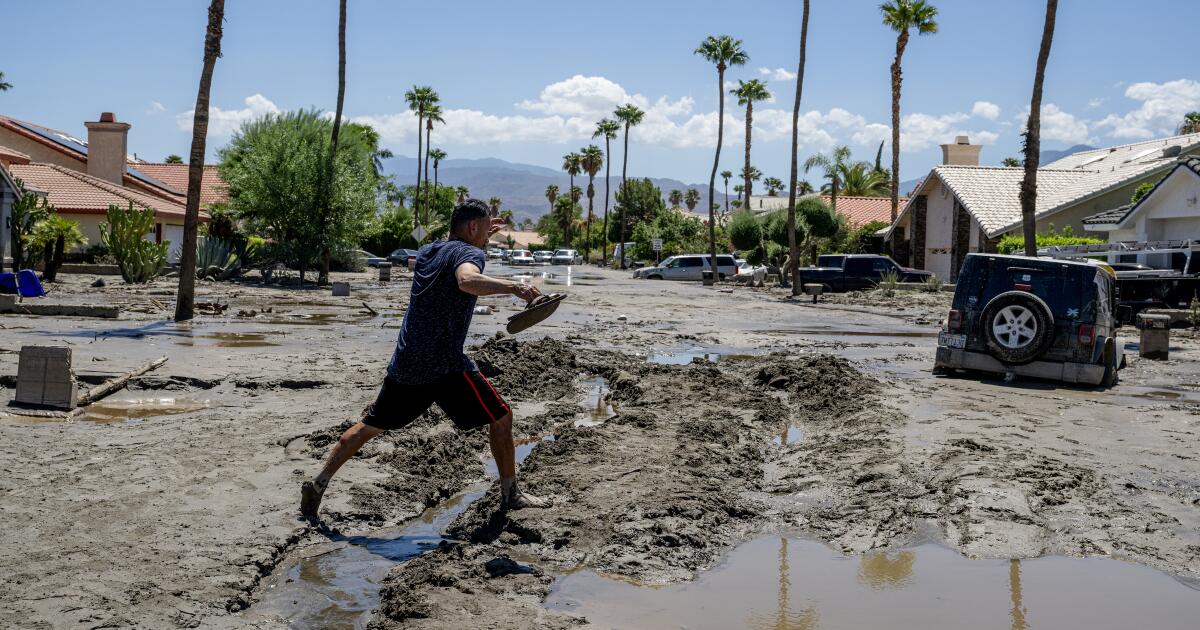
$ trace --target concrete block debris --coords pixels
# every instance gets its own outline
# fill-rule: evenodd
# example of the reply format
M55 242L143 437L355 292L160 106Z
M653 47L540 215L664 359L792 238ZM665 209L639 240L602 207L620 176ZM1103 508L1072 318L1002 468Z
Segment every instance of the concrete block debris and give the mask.
M75 408L77 397L76 387L71 365L71 349L67 347L51 346L23 346L20 352L18 368L17 389L15 399L18 403L68 409Z

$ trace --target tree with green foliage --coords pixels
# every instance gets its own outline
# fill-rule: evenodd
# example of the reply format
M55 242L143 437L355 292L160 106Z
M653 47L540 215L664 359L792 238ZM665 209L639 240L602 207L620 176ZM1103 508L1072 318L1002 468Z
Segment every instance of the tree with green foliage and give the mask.
M831 239L835 237L844 224L844 218L835 211L833 207L817 197L808 197L798 201L796 208L797 216L806 228L807 240L811 259L815 260L820 239Z
M631 239L634 243L631 253L636 259L647 259L703 251L705 243L702 221L695 217L688 217L677 212L664 209L649 220L638 223L631 232ZM656 253L653 248L653 239L662 239L662 250Z
M667 202L672 209L681 207L683 200L683 193L677 189L672 189L667 196Z
M777 196L778 192L786 187L780 179L773 177L768 177L763 180L763 186L767 189L768 195L772 197Z
M738 86L730 90L730 94L737 97L737 103L745 108L745 142L743 176L745 191L746 205L749 206L749 200L752 195L752 182L749 176L751 165L753 107L755 102L772 99L772 95L764 82L758 79L752 79L748 81L738 80Z
M894 61L891 66L891 148L892 152L891 203L891 221L895 222L898 213L900 158L900 108L902 64L902 58L910 38L910 31L914 30L920 35L935 34L939 28L935 19L938 13L937 8L923 0L889 0L880 5L883 23L897 33Z
M583 256L584 262L588 260L590 254L594 197L595 192L594 185L594 178L604 164L604 153L595 145L590 145L581 149L580 154L580 165L582 169L588 176L587 196L588 202L586 224L584 234Z
M695 188L689 188L684 195L683 198L684 203L690 212L693 211L698 204L700 199L700 194Z
M49 214L34 226L30 239L32 248L40 252L43 259L43 279L48 282L56 282L57 271L63 263L66 250L87 244L87 239L83 234L78 221L68 219L58 214L51 205Z
M837 194L845 196L856 196L879 197L888 196L890 188L886 173L872 169L868 163L860 161L848 164L844 163L838 166L841 189Z
M493 215L498 215L500 208L502 204L502 199L497 196L493 196L489 198L488 203L490 209Z
M629 139L630 129L643 121L646 113L630 102L614 110L614 118L624 125L624 145L622 171L622 183L618 193L618 198L626 188ZM623 214L619 219L619 237L618 243L624 243L626 233L625 228L630 224ZM622 257L619 264L622 269L626 268L626 262L627 252L622 252ZM618 207L623 209L631 205L618 199Z
M423 186L426 192L422 199L423 204L428 194L427 190L430 186L429 175L429 162L432 148L431 139L432 130L435 123L446 124L442 112L442 108L437 104L432 104L426 108L424 117L425 121L426 129L424 165L424 179Z
M747 252L761 247L764 238L763 233L763 223L751 212L747 210L734 212L730 221L729 230L730 241L736 250Z
M443 150L439 148L430 150L429 155L433 162L434 181L433 185L436 189L439 185L438 176L439 163L447 157L447 153Z
M835 250L841 253L880 253L874 248L876 233L880 230L888 227L889 223L882 221L872 221L857 227L847 230L844 237L834 246Z
M419 244L412 238L411 233L414 228L412 213L409 209L401 206L397 206L388 209L373 218L368 222L359 239L359 248L385 257L391 252L400 247L414 248Z
M0 70L0 92L8 91L12 88L12 84L5 81L4 77L4 73Z
M578 153L572 152L563 156L563 162L562 169L568 173L569 177L568 195L572 204L578 201L576 194L577 187L574 184L574 177L582 172L582 156ZM567 244L571 241L569 228L564 233Z
M1194 111L1185 114L1183 120L1180 125L1177 132L1179 135L1200 133L1200 111ZM2 79L2 73L0 73L0 79Z
M804 162L803 167L806 173L813 168L819 168L824 179L830 180L827 189L830 193L832 207L836 212L836 203L839 187L839 181L841 173L849 161L850 151L847 146L836 146L828 157L822 153L818 153L811 156Z
M325 174L325 160L330 147L332 122L315 110L270 114L244 124L220 153L220 175L228 183L231 209L253 232L269 236L274 242L272 250L278 257L298 266L302 277L325 247L335 248L353 244L377 210L378 180L372 164L378 145L378 134L370 127L356 123L344 124L335 160L334 175L328 200L322 199L321 181ZM329 208L328 220L322 221L322 205Z
M605 196L603 225L601 229L602 250L601 265L607 265L608 223L608 217L610 198L611 164L611 140L615 139L620 130L620 122L604 118L597 122L592 138L603 137L605 142L604 160L606 177L605 182Z
M726 214L728 214L730 201L729 196L729 181L734 174L728 170L724 170L719 173L724 182L725 210Z
M1037 249L1055 246L1102 244L1106 240L1098 238L1074 236L1070 226L1066 226L1061 233L1057 232L1051 226L1047 232L1036 234L1036 242L1035 255ZM1026 246L1026 242L1023 234L1010 234L1002 237L996 246L999 254L1022 254Z
M20 192L12 203L9 220L10 238L10 253L13 263L13 272L29 266L31 259L24 256L24 247L31 236L35 226L53 211L46 198L31 192ZM14 182L19 192L24 190L22 180L18 179ZM2 269L2 259L0 259L0 269Z
M469 197L470 193L469 188L465 186L460 185L455 188L458 203L462 203Z
M167 155L163 162L166 164L183 164L183 160L182 157L176 154Z
M639 223L652 220L660 212L666 209L660 189L648 178L628 180L621 185L617 195L617 220L610 224L609 240L621 244L622 235L629 235Z
M725 105L725 71L731 66L742 66L750 59L742 46L742 41L726 35L710 36L706 37L694 52L713 64L717 71L718 98L719 102L717 140L709 184L709 229L710 235L709 260L710 268L715 278L717 273L716 246L716 218L713 210L716 178L723 141L723 129Z
M1013 157L1007 157L1002 160L1001 164L1002 166L1012 168L1021 167L1022 165L1021 161L1017 158Z
M559 187L555 184L549 184L545 190L545 197L550 205L550 212L554 212L555 203L559 194Z
M1131 197L1131 203L1136 204L1153 190L1156 184L1152 182L1144 182L1136 188Z
M416 112L418 120L417 131L418 148L417 155L417 177L415 187L417 191L421 191L422 177L422 163L424 116L429 107L437 104L441 98L431 86L414 86L409 90L405 92L405 98L410 110ZM414 215L420 225L419 202L418 198L413 198Z
M581 216L582 208L572 196L560 197L556 200L553 214L561 235L564 247L570 247L572 242L572 231L574 226Z

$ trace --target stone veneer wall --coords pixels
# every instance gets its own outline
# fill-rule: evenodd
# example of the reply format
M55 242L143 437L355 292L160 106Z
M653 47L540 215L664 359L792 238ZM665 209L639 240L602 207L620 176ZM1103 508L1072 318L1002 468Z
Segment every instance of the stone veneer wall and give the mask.
M926 218L927 200L927 195L920 195L913 201L912 232L910 241L912 248L912 267L916 269L925 269Z
M971 217L963 207L956 199L954 203L954 212L953 219L954 239L952 243L952 261L951 272L949 282L957 282L957 274L970 248L970 235Z

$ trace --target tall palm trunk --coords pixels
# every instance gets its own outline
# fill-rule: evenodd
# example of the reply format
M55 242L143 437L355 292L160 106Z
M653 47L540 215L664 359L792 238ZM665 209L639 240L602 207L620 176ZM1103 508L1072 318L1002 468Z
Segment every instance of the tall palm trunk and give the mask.
M725 198L724 202L725 206L725 213L728 214L729 212L729 208L728 185L728 180L724 180L724 192Z
M435 190L439 187L438 178L438 166L439 166L437 161L435 161L434 168L434 188Z
M424 164L424 185L422 189L424 194L423 199L422 206L425 210L427 220L428 218L430 200L429 181L429 154L431 146L430 138L433 124L432 120L427 122L426 128Z
M586 223L584 239L584 262L586 265L590 252L590 240L591 236L590 229L592 223L593 213L594 185L594 176L589 172L589 181L587 190L588 204L588 213Z
M188 175L188 185L185 210L184 229L175 315L175 321L191 320L194 315L194 289L197 254L197 230L209 114L209 105L212 76L216 61L221 55L220 47L224 14L224 0L212 0L209 7L204 48L204 56L193 119L193 130Z
M1047 0L1045 23L1036 68L1024 148L1024 178L1021 185L1020 196L1025 256L1037 256L1035 211L1037 192L1037 171L1039 164L1040 142L1040 108L1042 99L1045 70L1052 44L1056 18L1057 0Z
M417 178L413 198L413 214L417 226L422 225L420 216L421 196L422 168L422 159L423 148L422 140L424 105L418 105L418 133L417 169Z
M745 128L745 144L744 185L744 207L750 210L751 187L752 183L751 174L751 144L753 109L753 101L748 99L746 107Z
M574 175L569 173L569 185L567 198L571 201L571 207L570 218L573 219L575 199L574 198L574 187L573 183ZM565 243L568 248L571 244L570 221L565 224L566 228L564 234Z
M625 213L627 204L618 202L621 210L619 214L620 228L619 232L620 238L619 242L617 246L621 248L620 262L620 267L623 269L627 268L625 260L628 253L624 245L626 238L626 224ZM619 191L619 196L623 192L627 197L628 193L626 186L627 163L630 123L625 123L624 142L624 149L622 171L622 185Z
M718 137L712 170L710 176L708 200L710 253L709 261L714 281L719 278L716 256L716 239L715 235L716 219L713 207L714 203L715 180L717 175L723 141L723 121L725 99L724 80L725 64L720 62L717 66L718 74L719 113L718 124Z
M339 0L339 34L338 89L329 154L327 158L324 191L322 202L324 210L325 240L322 250L322 261L317 285L328 285L331 254L331 247L328 241L329 219L332 210L336 155L339 139L345 92L345 66L346 62L345 41L346 11L346 0Z
M798 170L798 121L800 112L806 53L806 42L810 0L804 0L803 5L799 59L795 99L793 111L788 213L789 264L793 296L800 295L802 287L799 270L800 247L796 237L796 209Z
M890 197L891 222L895 223L898 213L898 192L899 188L900 118L901 68L902 57L909 39L909 32L905 29L899 33L897 38L895 58L891 68L892 108L892 170Z
M602 265L607 267L607 232L608 214L610 191L610 140L605 132L605 167L606 171L605 188L605 198L604 215L602 233Z

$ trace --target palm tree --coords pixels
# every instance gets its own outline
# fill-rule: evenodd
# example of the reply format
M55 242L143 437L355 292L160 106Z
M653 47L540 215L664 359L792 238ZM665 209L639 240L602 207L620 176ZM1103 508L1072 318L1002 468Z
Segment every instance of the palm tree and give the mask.
M677 208L681 206L683 201L683 194L679 189L674 189L669 192L667 199L671 208Z
M499 212L499 218L503 219L507 227L511 228L515 228L514 216L512 210L507 209Z
M727 35L713 36L709 35L693 53L700 55L716 66L719 101L717 144L709 184L709 225L710 257L709 261L714 281L718 278L716 263L716 220L713 210L715 183L723 140L724 107L725 103L724 74L727 67L744 65L749 58L742 48L742 42Z
M617 137L620 127L619 122L605 118L597 122L596 129L593 134L592 139L603 136L605 143L605 170L606 174L605 187L605 197L604 216L602 230L602 257L601 264L607 266L607 234L608 212L610 196L609 192L611 163L610 142Z
M582 157L580 154L572 152L563 156L563 162L562 169L568 173L569 179L568 193L573 193L575 188L574 181L574 177L582 172L582 164L581 166Z
M4 80L4 73L0 71L0 92L7 91L11 89L12 85Z
M333 182L335 174L335 157L338 146L345 94L345 66L346 60L345 41L346 19L346 0L339 1L338 59L338 89L335 110L335 115L332 127L330 147L325 166L325 178L321 186L322 190L321 196L323 211L322 224L328 226L333 200ZM322 246L322 261L318 279L318 285L328 285L331 253L330 243L326 242Z
M434 189L438 189L438 170L440 161L446 159L447 155L445 151L439 148L430 150L429 156L433 159L434 181Z
M462 203L468 198L470 193L469 189L465 186L460 185L456 187L457 199L458 203Z
M742 207L742 194L744 190L744 184L735 184L733 188L735 195L734 203L736 207Z
M593 216L594 186L594 178L604 164L604 153L595 145L590 145L580 150L581 160L580 164L584 172L588 173L588 185L587 189L588 207L585 231L584 250L584 261L588 259L590 251L591 227Z
M1051 50L1056 18L1057 0L1047 0L1045 20L1041 43L1037 60L1028 121L1024 141L1024 177L1021 185L1019 197L1021 206L1025 256L1037 256L1035 211L1037 192L1037 173L1040 157L1040 113L1046 64Z
M1002 160L1001 166L1014 168L1019 167L1022 165L1020 159L1013 157L1007 157Z
M909 31L914 28L920 35L937 33L938 24L934 19L938 12L937 8L921 0L889 0L880 6L883 17L883 23L897 32L895 57L891 69L892 107L892 170L891 193L891 219L894 224L898 213L899 169L901 66L902 57L909 40Z
M694 210L700 199L700 194L695 188L689 188L684 195L684 202L690 212Z
M48 282L56 282L56 275L64 260L64 255L67 250L87 243L87 239L83 234L79 222L65 218L56 212L51 212L35 225L32 234L28 237L30 242L40 247L43 251L44 269L43 279Z
M554 213L555 204L559 191L559 187L553 183L547 186L545 192L545 196L550 205L550 212Z
M183 164L183 158L177 154L172 154L167 156L164 160L164 164Z
M768 177L763 180L764 187L767 188L768 196L777 196L778 192L784 188L785 186L783 182L777 178L773 177Z
M812 184L806 180L802 180L797 183L796 188L798 195L806 195L811 194L816 191Z
M489 199L488 204L491 210L493 216L499 216L499 209L502 203L501 197L494 196Z
M1185 114L1184 119L1178 130L1179 135L1198 133L1200 133L1200 111L1194 111ZM2 79L2 73L0 73L0 79Z
M562 232L565 247L570 247L571 243L571 228L575 219L576 203L568 197L559 197L556 201L554 207L553 216L556 223Z
M436 104L440 98L431 86L414 86L405 93L405 98L410 110L418 113L418 131L417 172L416 189L418 193L421 187L422 165L422 134L426 109L431 105ZM419 194L415 194L413 199L414 203L414 218L419 227L420 219L417 210Z
M730 170L724 170L720 172L720 176L724 181L725 203L725 210L727 214L729 210L729 197L728 193L729 189L729 181L733 174Z
M836 213L837 192L839 187L839 176L850 156L850 149L845 146L836 146L829 157L819 152L809 157L804 163L803 168L806 173L812 168L817 167L821 169L824 178L830 181L829 188L831 196L831 208Z
M772 96L765 83L756 78L749 81L739 81L738 87L730 90L730 94L737 97L738 104L746 108L745 123L745 162L744 171L748 174L750 167L751 144L753 109L753 103L756 101L769 100ZM746 205L749 206L749 198L752 194L752 183L748 178L744 181L746 200Z
M434 123L445 123L440 105L432 104L426 107L424 116L426 128L424 167L424 200L422 207L426 209L428 215L428 207L430 199L429 180L429 163L431 147L431 133Z
M644 112L631 103L627 104L616 109L613 116L624 125L624 147L622 171L622 186L619 194L623 194L626 190L626 184L628 153L629 133L631 128L641 123L644 117ZM620 265L622 269L626 268L625 260L628 254L624 248L626 229L625 211L628 204L622 202L621 206L620 227L619 234L620 238L619 242L622 249Z
M848 164L841 164L838 168L841 187L837 194L848 196L882 197L888 195L890 190L889 180L886 173L874 170L870 164L861 161Z
M209 113L209 106L212 76L216 61L221 55L220 47L224 15L224 0L211 0L205 37L203 62L194 112L184 225L184 232L180 263L181 267L174 318L177 322L194 318L194 292L197 240L197 230Z
M742 188L742 195L744 198L743 207L751 208L750 198L748 185L752 185L751 182L761 180L762 174L758 168L751 165L748 170L745 166L739 171L739 175L745 183Z

